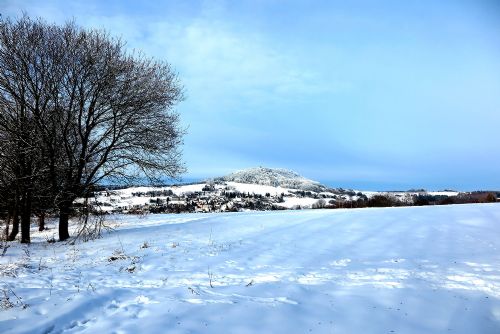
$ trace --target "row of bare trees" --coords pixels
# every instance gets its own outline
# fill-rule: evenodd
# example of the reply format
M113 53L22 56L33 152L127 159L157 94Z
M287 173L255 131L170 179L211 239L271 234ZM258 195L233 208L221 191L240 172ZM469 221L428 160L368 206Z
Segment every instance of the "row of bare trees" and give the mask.
M34 214L42 218L49 212L59 216L59 240L69 239L68 222L75 199L86 196L94 186L105 180L119 178L121 182L139 177L156 180L162 177L175 177L185 169L180 160L180 148L183 133L175 106L184 96L176 74L167 63L153 60L139 53L126 52L123 41L110 37L106 31L82 29L72 22L60 26L24 16L18 19L0 18L0 200L1 212L7 225L8 240L14 240L20 229L22 242L30 243L30 222Z

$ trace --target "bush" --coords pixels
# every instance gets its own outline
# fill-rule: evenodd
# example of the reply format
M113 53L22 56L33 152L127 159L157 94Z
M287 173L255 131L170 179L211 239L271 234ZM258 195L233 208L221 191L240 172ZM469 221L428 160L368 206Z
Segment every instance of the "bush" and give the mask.
M455 197L449 196L444 198L439 201L439 205L443 205L456 204L456 202Z
M495 194L493 193L488 193L485 199L485 202L496 202L497 200L497 198Z
M311 208L314 209L318 209L325 208L326 204L326 201L323 199L319 199L318 201L312 204Z
M417 195L419 196L414 197L414 204L415 206L419 206L430 205L430 201L428 196L421 195Z
M397 201L397 200L385 195L376 195L374 196L368 200L367 206L370 207L388 207L397 206L401 204Z

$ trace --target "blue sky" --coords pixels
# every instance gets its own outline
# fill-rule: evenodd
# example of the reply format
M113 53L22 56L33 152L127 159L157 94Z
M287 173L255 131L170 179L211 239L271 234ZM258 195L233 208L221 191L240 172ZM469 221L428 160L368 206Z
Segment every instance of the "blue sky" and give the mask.
M184 159L188 169L187 178L201 178L225 174L234 170L255 166L284 167L330 185L366 189L405 189L416 187L431 189L500 189L500 2L492 0L392 1L292 1L266 0L240 1L30 1L0 0L0 13L13 17L25 11L32 16L40 16L51 22L62 22L73 18L79 25L106 29L127 41L127 45L155 58L168 61L177 71L185 87L187 99L178 106L184 126L188 127L184 148Z

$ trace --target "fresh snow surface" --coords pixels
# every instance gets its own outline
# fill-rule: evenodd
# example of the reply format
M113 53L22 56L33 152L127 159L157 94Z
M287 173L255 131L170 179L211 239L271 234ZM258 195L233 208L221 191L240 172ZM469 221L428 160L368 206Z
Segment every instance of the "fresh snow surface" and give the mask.
M433 196L456 196L460 194L460 192L452 191L430 191L426 193Z
M311 208L312 205L318 202L318 199L310 198L306 197L302 198L296 197L285 197L283 203L278 203L279 206L290 209L299 207L302 208ZM326 203L331 199L325 198L327 199L324 199Z
M49 244L44 239L56 232L55 227L45 233L33 232L33 243L29 246L13 243L0 260L0 289L12 291L29 306L23 310L18 299L8 292L15 307L0 312L0 333L465 333L500 333L500 205L496 204L344 210L316 210L209 214L114 216L111 223L116 229L99 240L73 245L63 243Z

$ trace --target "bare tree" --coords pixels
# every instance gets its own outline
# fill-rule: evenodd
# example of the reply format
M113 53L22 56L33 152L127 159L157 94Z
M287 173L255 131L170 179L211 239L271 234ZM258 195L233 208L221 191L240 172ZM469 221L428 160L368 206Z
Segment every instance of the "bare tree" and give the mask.
M68 238L68 220L71 205L76 197L83 196L91 186L106 178L145 175L154 180L161 174L173 177L183 170L178 149L181 142L182 131L179 127L179 116L171 109L182 97L182 91L176 76L168 64L153 61L140 55L127 54L121 41L109 37L104 31L86 31L68 23L63 29L66 50L73 50L64 56L62 86L55 96L62 144L64 160L62 183L58 203L60 216L59 227L59 237L61 241Z
M42 37L42 31L38 25L31 25L24 19L14 24L9 21L0 21L0 126L3 155L2 160L10 178L7 182L13 187L14 219L15 222L19 212L21 223L21 242L30 242L29 232L35 179L40 171L40 154L38 138L36 132L35 113L46 101L44 72L40 69L45 69L43 52L39 47L38 39ZM14 224L10 239L14 239L17 232L17 224Z
M54 108L53 93L60 71L57 70L60 63L57 57L60 52L52 42L56 41L58 33L54 26L49 26L40 20L34 21L25 16L14 22L8 19L0 19L0 124L2 157L0 161L6 172L4 185L14 188L10 199L13 215L13 228L9 239L13 241L18 231L17 219L20 215L21 231L21 242L30 242L30 225L34 198L39 210L41 203L47 204L55 194L55 189L45 184L48 179L47 170L47 147L42 139L44 139L40 120L48 121ZM53 125L53 140L59 140L54 134L59 130Z
M0 199L1 215L5 222L5 240L14 241L19 233L19 189L16 177L17 165L17 161L15 158L15 154L12 150L12 143L3 132L0 132ZM9 234L9 228L12 220L12 228Z
M21 192L21 226L31 215L33 200L42 207L54 206L59 212L59 240L69 239L68 222L74 200L78 197L85 196L92 187L102 181L117 178L130 180L141 176L153 181L163 176L175 177L184 170L179 155L183 132L179 124L179 115L173 108L183 97L181 84L169 64L147 58L141 54L126 52L123 41L110 37L105 31L81 29L72 22L59 26L24 16L16 21L5 19L0 22L0 131L22 138L16 142L21 148L16 166L22 170L15 178ZM12 119L20 118L19 125L10 130ZM24 161L27 154L36 160Z

